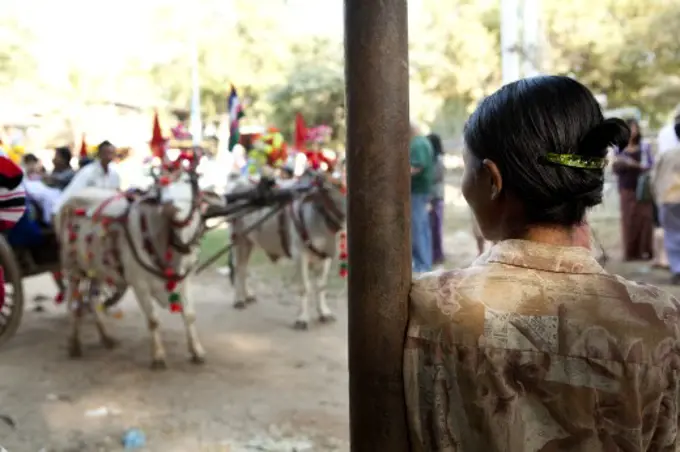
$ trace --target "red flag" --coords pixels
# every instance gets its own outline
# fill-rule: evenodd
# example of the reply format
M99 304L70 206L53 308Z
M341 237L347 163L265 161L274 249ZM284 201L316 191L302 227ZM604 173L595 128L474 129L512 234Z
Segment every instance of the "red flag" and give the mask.
M89 158L88 157L88 153L86 140L85 135L83 132L81 143L81 146L79 155L81 159Z
M305 144L307 137L307 129L303 118L301 113L297 113L296 116L295 129L295 133L294 140L296 149L301 150L305 148Z
M158 113L159 112L155 111L154 116L153 128L151 141L150 142L150 146L153 156L163 159L165 152L166 139L163 137L160 125Z

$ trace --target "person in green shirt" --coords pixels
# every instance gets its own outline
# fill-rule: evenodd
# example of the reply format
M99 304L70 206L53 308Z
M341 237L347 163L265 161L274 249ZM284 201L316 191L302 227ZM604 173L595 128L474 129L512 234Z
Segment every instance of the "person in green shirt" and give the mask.
M416 125L412 123L411 128L410 157L411 175L411 214L412 236L412 259L414 271L418 273L432 271L432 242L431 229L429 221L428 208L433 181L434 165L434 152L428 139L422 135Z

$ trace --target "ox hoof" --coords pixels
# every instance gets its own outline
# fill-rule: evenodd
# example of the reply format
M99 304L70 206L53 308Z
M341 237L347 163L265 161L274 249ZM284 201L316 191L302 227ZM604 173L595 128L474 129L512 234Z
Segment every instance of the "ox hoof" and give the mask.
M241 310L246 308L246 301L235 301L233 305L234 308L237 309Z
M79 341L72 341L69 343L68 350L68 354L70 358L79 358L83 356L82 351L81 345Z
M336 318L335 315L331 313L331 314L320 315L319 318L320 323L324 323L324 324L336 322Z
M308 321L296 320L293 326L293 329L300 331L307 330L308 328Z
M197 355L192 355L191 359L191 363L197 365L201 365L205 364L206 360L207 359L203 356Z
M158 359L154 359L151 363L151 369L156 371L160 370L164 370L167 369L167 364L165 360L164 359L156 358Z
M112 338L108 336L105 336L101 338L101 343L103 347L109 350L115 349L118 345L119 345L117 340Z
M252 304L256 302L257 300L258 299L254 296L250 296L246 298L245 303L248 304Z

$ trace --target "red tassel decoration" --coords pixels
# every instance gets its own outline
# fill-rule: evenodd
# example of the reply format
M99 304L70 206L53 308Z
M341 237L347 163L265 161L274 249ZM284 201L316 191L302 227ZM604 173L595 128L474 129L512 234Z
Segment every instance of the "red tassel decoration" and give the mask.
M340 254L339 252L340 267L339 274L341 278L346 278L348 274L348 260L347 239L345 230L339 233L339 244Z
M59 292L55 297L55 300L54 300L56 304L60 304L63 303L65 297L63 292Z
M173 313L180 313L183 311L182 306L180 303L171 303L170 306L170 312Z

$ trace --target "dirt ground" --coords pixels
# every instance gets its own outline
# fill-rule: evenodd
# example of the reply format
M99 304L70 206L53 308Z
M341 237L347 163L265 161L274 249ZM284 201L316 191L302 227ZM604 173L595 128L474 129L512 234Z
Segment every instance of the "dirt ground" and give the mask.
M226 278L213 269L197 278L192 291L197 303L198 324L207 353L207 364L198 367L189 362L181 319L167 312L161 316L169 367L166 371L150 371L150 342L143 318L130 294L123 302L124 317L110 320L112 330L121 345L111 352L100 347L91 321L84 337L84 357L76 361L67 358L66 337L68 322L64 308L47 302L45 312L34 312L32 298L39 293L54 295L54 286L46 275L26 280L28 307L19 333L0 351L0 415L9 416L16 425L14 429L0 421L0 444L10 452L81 452L122 450L121 436L128 428L139 428L146 433L146 451L348 451L347 349L346 344L347 311L344 282L335 277L330 285L329 300L338 316L337 324L313 326L306 333L291 329L298 308L291 264L270 265L261 256L252 272L253 287L260 301L245 311L232 310L232 290ZM595 229L611 257L610 269L628 277L665 285L667 274L640 264L620 265L617 205L610 200L590 217ZM464 266L474 258L475 246L470 231L470 219L455 184L447 188L446 248L450 267ZM214 250L214 242L204 246Z

